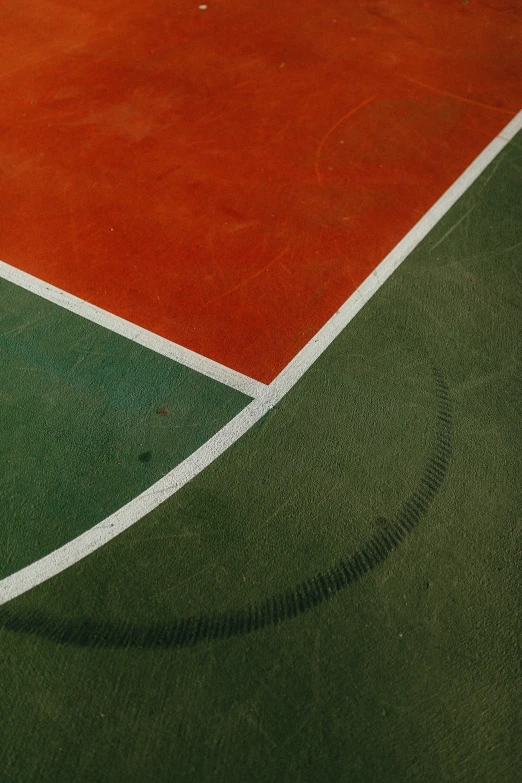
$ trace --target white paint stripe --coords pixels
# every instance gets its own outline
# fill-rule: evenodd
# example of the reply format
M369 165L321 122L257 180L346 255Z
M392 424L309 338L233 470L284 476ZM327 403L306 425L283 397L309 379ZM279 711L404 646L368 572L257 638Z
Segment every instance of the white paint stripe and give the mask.
M522 110L485 149L425 215L386 257L346 302L266 389L264 396L256 399L193 454L147 490L88 531L49 555L0 581L0 604L5 603L64 570L100 547L134 524L181 488L224 452L245 433L288 392L406 257L413 250L490 163L522 126Z
M0 260L0 277L5 279L66 309L164 356L222 383L253 398L258 398L266 393L267 385L147 330L45 282Z
M522 127L522 110L479 155L445 193L391 251L341 307L298 354L291 361L270 385L271 392L276 394L278 399L286 393L352 319L395 270L441 219Z

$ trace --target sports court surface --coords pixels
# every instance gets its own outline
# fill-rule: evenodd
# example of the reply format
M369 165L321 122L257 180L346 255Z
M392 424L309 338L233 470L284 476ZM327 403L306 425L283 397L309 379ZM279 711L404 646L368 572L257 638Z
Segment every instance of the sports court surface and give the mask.
M208 0L7 0L0 7L0 427L0 587L0 781L311 781L516 781L522 769L520 643L522 193L522 4L516 0L278 0Z

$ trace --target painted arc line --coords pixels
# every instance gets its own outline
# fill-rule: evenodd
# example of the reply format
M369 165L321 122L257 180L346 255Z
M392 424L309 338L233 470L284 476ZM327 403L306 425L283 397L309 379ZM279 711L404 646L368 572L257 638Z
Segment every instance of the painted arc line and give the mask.
M249 604L226 611L220 610L175 617L170 622L133 625L98 622L91 617L84 620L58 621L49 614L12 614L0 607L0 628L20 633L33 634L58 644L91 647L150 649L170 649L194 645L200 642L222 640L245 634L249 634L292 619L317 607L382 564L422 520L445 481L452 450L452 405L445 380L436 367L432 365L438 403L435 421L435 434L423 475L416 488L390 518L381 519L376 531L349 555L345 555L326 570L318 571L285 590Z
M179 465L142 493L92 528L55 551L0 581L0 606L73 565L133 525L180 489L223 453L269 411L286 394L393 272L439 221L522 127L522 110L510 123L503 129L431 208L383 260L369 276L309 342L265 389L264 395L255 399L208 441Z
M82 317L114 332L195 371L234 389L254 399L264 395L267 389L267 385L213 360L128 321L27 273L0 260L0 277Z

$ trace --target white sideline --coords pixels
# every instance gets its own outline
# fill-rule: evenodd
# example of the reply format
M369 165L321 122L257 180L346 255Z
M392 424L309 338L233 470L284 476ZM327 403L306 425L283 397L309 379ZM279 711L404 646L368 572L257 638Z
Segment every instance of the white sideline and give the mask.
M218 457L245 433L288 392L392 273L428 233L522 127L522 110L493 140L431 208L384 259L372 273L264 391L263 395L254 400L193 454L144 492L83 534L46 556L0 581L0 604L5 603L59 573L88 555L134 524L181 488Z
M254 399L266 393L267 385L232 369L145 329L20 270L0 260L0 277L74 313L158 353L247 395Z

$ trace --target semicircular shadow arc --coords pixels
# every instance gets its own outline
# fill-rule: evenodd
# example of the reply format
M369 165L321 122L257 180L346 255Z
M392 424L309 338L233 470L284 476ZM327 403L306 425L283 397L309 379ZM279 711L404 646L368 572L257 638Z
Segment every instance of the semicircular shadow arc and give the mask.
M452 406L447 384L440 372L434 368L437 402L437 410L434 431L434 443L419 485L391 519L379 519L377 531L354 553L339 560L334 566L307 579L292 588L254 604L228 612L193 615L167 622L140 625L99 621L88 618L77 620L63 620L40 611L15 612L6 607L0 608L0 627L11 632L35 635L60 645L82 647L113 648L172 649L244 635L282 623L310 611L333 597L383 563L421 521L440 489L446 476L452 452Z

